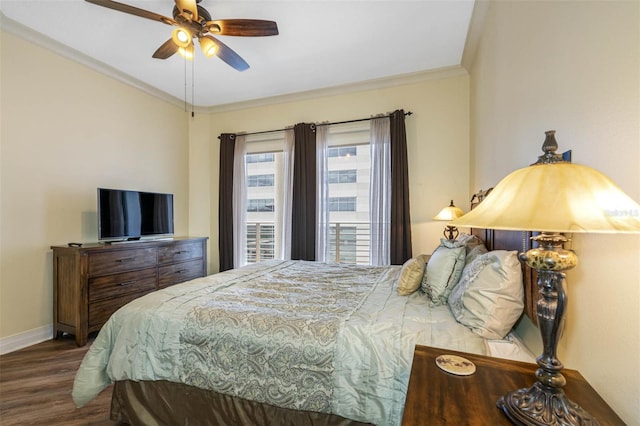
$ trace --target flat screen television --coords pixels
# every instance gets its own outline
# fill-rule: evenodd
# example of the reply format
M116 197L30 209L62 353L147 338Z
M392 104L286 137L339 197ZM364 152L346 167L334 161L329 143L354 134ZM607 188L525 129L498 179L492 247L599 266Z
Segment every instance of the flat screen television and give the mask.
M142 237L165 236L170 236L174 234L173 211L173 194L144 192L129 190L98 188L98 239L103 241L126 240L137 240Z

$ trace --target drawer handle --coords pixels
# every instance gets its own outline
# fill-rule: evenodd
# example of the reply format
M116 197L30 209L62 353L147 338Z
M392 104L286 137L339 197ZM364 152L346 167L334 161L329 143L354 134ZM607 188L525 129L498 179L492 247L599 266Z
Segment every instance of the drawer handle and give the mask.
M134 256L129 258L117 259L116 262L119 263L130 262L135 260Z
M175 252L176 255L180 255L182 254L189 253L188 251L184 250L183 251L179 251Z
M181 269L183 270L179 270L175 271L175 274L181 274L187 272L187 270L185 269Z
M134 280L129 280L131 281L127 281L119 283L119 286L128 286L134 284L135 284L136 281Z

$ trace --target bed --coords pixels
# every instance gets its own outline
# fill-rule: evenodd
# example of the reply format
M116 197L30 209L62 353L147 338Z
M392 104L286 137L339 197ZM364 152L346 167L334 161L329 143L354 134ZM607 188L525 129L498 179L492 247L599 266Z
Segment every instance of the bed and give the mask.
M534 361L510 330L523 311L529 311L531 272L523 269L514 254L529 242L525 233L499 233L477 230L457 242L444 241L430 256L418 256L401 266L376 267L296 261L267 261L183 283L139 298L114 313L95 339L76 375L72 396L77 407L87 403L114 381L111 412L112 420L130 424L265 424L354 425L361 424L400 425L415 344L419 344L466 352ZM500 304L485 316L486 303ZM485 243L477 245L479 235Z

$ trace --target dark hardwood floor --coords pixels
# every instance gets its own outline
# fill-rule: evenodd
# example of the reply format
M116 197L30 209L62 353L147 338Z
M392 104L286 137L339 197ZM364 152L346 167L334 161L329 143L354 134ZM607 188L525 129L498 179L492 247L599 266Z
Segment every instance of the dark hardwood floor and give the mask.
M65 336L57 340L52 340L0 356L0 422L1 426L20 425L63 425L67 426L80 425L117 425L118 423L110 421L109 414L111 395L111 387L107 388L95 399L81 408L76 408L71 398L71 393L74 377L82 359L93 340L83 347L77 347L73 336Z

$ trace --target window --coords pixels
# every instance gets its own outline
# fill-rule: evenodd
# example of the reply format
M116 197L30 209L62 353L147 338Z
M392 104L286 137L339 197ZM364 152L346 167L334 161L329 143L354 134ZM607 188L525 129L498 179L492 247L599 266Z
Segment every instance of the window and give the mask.
M247 183L248 187L270 187L274 186L274 182L275 174L262 174L260 175L251 175L247 176Z
M352 197L329 197L329 212L356 212L356 196Z
M333 125L328 131L327 169L328 197L327 203L329 226L327 241L327 261L357 264L368 264L370 239L369 212L370 149L369 141L370 132L368 123ZM283 246L281 225L284 195L284 167L285 157L282 151L285 136L283 131L281 134L255 135L247 137L247 155L245 156L247 205L246 226L247 233L246 248L246 262L252 263L275 258L281 255Z
M370 156L370 122L364 122L335 125L330 127L328 137L327 163L328 205L329 234L327 240L327 261L355 264L369 264L370 228L369 222L370 174L371 163Z
M278 258L282 250L282 236L281 222L284 187L284 160L283 149L285 135L283 131L264 134L246 135L247 153L245 159L247 210L245 222L246 236L246 263L253 263Z
M357 155L357 150L355 146L348 146L344 147L329 147L327 153L327 157L349 157Z
M349 170L329 170L327 177L329 184L348 183L356 183L357 179L357 169L351 169Z
M260 153L256 154L247 154L246 157L246 163L255 163L274 162L275 160L275 153Z
M274 198L268 199L249 199L247 205L247 212L275 212L274 205Z

